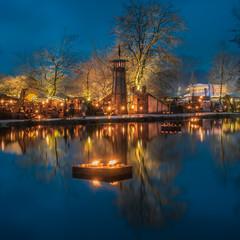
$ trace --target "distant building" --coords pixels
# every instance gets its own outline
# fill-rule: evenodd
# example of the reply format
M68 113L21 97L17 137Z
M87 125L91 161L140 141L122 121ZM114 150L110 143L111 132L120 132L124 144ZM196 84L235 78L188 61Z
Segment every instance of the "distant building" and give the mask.
M197 84L193 84L188 86L188 94L187 94L183 97L205 96L206 97L216 98L218 98L220 97L221 85L219 84L203 84L199 83ZM222 97L226 95L227 93L227 86L228 85L224 84L222 86Z

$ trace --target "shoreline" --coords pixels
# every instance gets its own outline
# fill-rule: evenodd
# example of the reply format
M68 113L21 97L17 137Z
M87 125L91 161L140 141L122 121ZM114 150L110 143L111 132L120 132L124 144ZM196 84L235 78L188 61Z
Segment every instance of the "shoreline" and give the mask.
M59 118L45 119L38 120L38 119L29 120L27 119L12 119L0 120L0 128L19 126L26 126L47 125L76 125L80 124L82 125L91 124L112 123L135 122L152 122L170 120L179 121L188 119L193 117L197 117L203 119L207 119L232 118L236 118L240 117L240 113L228 113L230 112L214 113L209 112L205 113L191 113L169 114L144 114L130 115L108 116L90 116L85 118L79 117L75 117L68 119Z

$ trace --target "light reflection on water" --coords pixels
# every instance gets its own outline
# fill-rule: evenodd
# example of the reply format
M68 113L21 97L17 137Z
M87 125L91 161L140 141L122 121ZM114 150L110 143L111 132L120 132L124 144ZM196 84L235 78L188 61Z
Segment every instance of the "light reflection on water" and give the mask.
M226 219L231 223L231 237L240 232L235 226L235 219L239 220L240 198L240 192L238 188L240 184L240 119L227 119L223 120L210 120L181 122L181 130L163 129L162 123L128 123L76 126L40 126L25 128L0 129L1 155L2 166L10 171L14 168L14 172L19 176L19 185L22 181L21 189L25 191L28 187L29 182L33 181L31 190L33 193L37 192L43 196L48 195L47 186L61 189L52 196L57 202L60 196L71 201L85 202L84 194L91 201L86 204L88 211L83 217L90 220L97 208L89 203L95 200L96 205L103 209L102 220L108 224L111 218L118 222L118 226L112 226L111 232L124 228L123 220L128 223L124 238L139 238L138 233L133 233L131 229L137 229L142 234L148 234L149 238L158 236L174 238L184 230L186 237L194 237L194 231L188 228L186 223L191 224L193 229L205 221L204 210L210 218L216 219L216 214L221 216L212 228L221 228L224 224ZM128 164L133 166L133 179L104 183L97 180L91 181L72 179L72 164L89 163L99 159L104 164L115 158L120 163ZM0 173L4 175L0 180L0 193L1 186L5 186L0 196L15 190L16 185L7 183L12 177L3 174L4 168ZM228 206L232 211L227 218L222 217L228 214L223 209L220 200L214 213L211 203L218 198L224 199L224 206ZM224 237L221 231L212 234L207 226L200 235L205 233L213 237ZM76 223L76 214L68 214L68 223L73 227ZM10 210L10 219L8 225L17 225L15 213ZM77 236L77 229L69 227L71 234L66 229L65 234L71 237ZM69 209L68 204L62 204L61 209L66 214ZM215 186L210 194L206 189L207 184ZM31 230L34 237L39 228L35 226ZM27 212L26 216L22 217L22 221L30 222ZM39 206L40 202L34 198L34 207ZM8 160L10 156L14 158L12 166ZM100 235L91 237L101 237L105 236L101 230ZM52 214L51 210L48 212L44 212L45 216ZM39 187L38 182L44 185L43 189ZM76 213L80 210L75 203ZM229 196L225 195L225 190L230 192ZM0 217L0 224L5 220ZM21 235L26 237L24 230ZM59 238L64 238L63 235L59 234ZM114 192L114 197L108 197ZM206 205L201 207L201 201ZM199 222L193 226L193 221ZM1 206L5 203L0 200ZM50 200L44 203L49 205ZM22 207L15 202L18 208ZM82 226L81 231L85 225L81 222ZM56 230L53 225L52 231ZM30 211L27 207L25 211ZM198 178L201 171L202 175ZM208 198L209 202L204 200ZM4 210L2 206L0 210Z

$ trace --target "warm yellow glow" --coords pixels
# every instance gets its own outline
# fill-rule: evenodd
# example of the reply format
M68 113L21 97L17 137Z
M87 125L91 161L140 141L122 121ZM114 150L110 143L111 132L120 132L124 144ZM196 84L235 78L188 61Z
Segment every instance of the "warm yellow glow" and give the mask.
M11 99L10 101L11 105L13 102Z
M46 140L47 145L49 145L49 135L48 137L47 135Z
M108 107L109 112L111 109L111 107Z
M13 133L11 131L10 138L12 142L13 140Z
M109 166L113 166L116 165L117 161L115 160L110 160L108 164Z
M26 98L28 101L32 101L35 97L36 98L38 97L34 94L28 94L30 95L26 96Z
M135 131L135 127L133 125L132 129L132 133L136 132Z
M3 152L5 148L5 144L3 140L1 143L1 148Z
M132 109L134 109L134 105L132 105Z
M204 96L200 96L201 100L203 97Z
M2 105L4 102L4 100L1 100Z
M47 99L46 101L48 104L49 100L49 99Z
M65 105L63 104L65 103L61 103L61 106Z
M38 110L34 111L37 113L38 113Z
M137 86L137 90L140 90L140 86Z
M96 187L100 187L101 185L101 184L98 180L95 180L91 181L93 186Z
M92 162L91 165L92 165L96 166L100 164L100 161L98 160L96 160Z
M90 97L88 97L87 100L90 101Z
M144 108L140 107L140 111L141 110Z
M100 105L97 103L96 106L97 107Z
M199 128L199 133L201 142L203 142L203 133L201 128Z
M122 110L126 109L124 108L126 107L122 106Z
M43 100L42 104L44 105L45 103Z

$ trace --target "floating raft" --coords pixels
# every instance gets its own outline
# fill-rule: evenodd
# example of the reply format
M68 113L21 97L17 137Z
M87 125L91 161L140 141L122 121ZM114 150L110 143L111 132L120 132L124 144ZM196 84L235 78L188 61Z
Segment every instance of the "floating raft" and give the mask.
M161 130L164 132L181 132L181 126L182 128L181 124L162 124L161 126Z
M119 181L128 179L132 178L132 166L130 165L119 165L112 167L105 166L95 167L90 166L83 164L81 165L76 165L72 167L72 176L73 178L89 180L96 180L96 179L100 181L107 182Z

